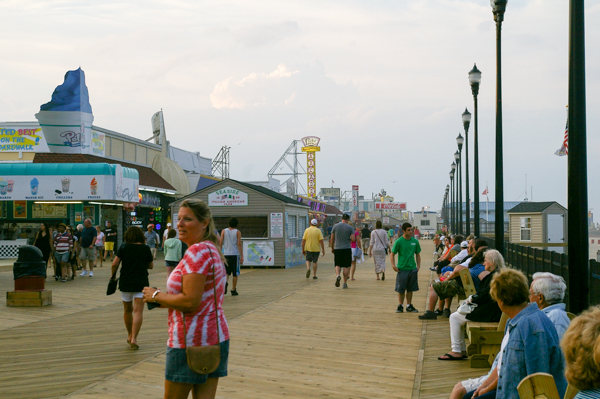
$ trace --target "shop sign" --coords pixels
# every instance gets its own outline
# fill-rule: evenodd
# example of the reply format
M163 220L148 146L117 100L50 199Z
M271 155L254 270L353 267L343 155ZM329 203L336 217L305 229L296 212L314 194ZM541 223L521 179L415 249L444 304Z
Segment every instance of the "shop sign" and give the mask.
M352 188L352 203L353 207L357 208L358 206L359 190L359 186L357 185L353 185Z
M383 224L389 224L390 222L390 218L388 217L383 217Z
M327 198L327 196L329 200L335 200L339 199L340 195L340 188L321 188L320 191L320 196Z
M319 142L320 142L320 138L313 136L307 136L302 139L303 144L302 151L307 153L307 196L314 199L317 195L316 170L316 152L320 151Z
M283 232L284 225L283 220L283 213L271 213L270 216L270 237L273 238L282 238L284 237Z
M144 192L142 198L142 202L141 200L140 205L145 205L153 207L160 207L160 197L158 194L151 192Z
M5 152L49 152L49 149L39 124L22 124L18 125L0 124L0 153Z
M244 192L228 186L208 194L209 206L248 206L248 194Z
M386 210L384 209L395 210L405 210L406 208L406 203L388 202L376 202L375 205L375 209L379 209Z
M244 266L274 266L274 241L243 241Z

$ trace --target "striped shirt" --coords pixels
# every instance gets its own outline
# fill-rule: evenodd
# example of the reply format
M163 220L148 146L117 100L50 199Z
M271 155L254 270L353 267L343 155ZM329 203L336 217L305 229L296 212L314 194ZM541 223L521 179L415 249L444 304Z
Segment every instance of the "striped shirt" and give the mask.
M178 294L182 291L182 275L194 273L204 274L206 278L201 302L198 308L193 312L185 314L187 335L186 342L187 346L203 346L214 345L229 339L229 332L227 322L223 312L222 306L226 281L226 272L216 247L212 242L204 241L193 245L186 251L185 256L169 276L167 283L168 294ZM169 336L167 346L173 348L184 348L183 313L169 308L168 321L168 330ZM219 336L217 336L217 328L215 311L214 288L215 278L217 296L219 323ZM213 262L215 267L213 276Z
M65 233L58 233L54 239L55 252L59 253L63 253L68 252L73 245L73 238L71 234L67 232L63 232Z

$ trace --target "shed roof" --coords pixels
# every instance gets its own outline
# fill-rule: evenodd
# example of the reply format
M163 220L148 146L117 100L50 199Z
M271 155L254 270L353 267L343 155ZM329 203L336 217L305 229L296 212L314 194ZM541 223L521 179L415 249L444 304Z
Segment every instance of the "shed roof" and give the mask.
M233 182L254 190L271 197L277 200L287 203L300 206L308 207L308 205L302 203L296 200L276 192L264 187L244 182L239 181L232 179L225 179L195 192L179 199L177 202L192 196L196 194L197 192L205 190L209 188L214 189L215 184L226 184L229 182Z
M556 204L564 209L561 205L554 201L550 202L523 202L514 207L507 212L510 213L538 213L543 211L553 205Z

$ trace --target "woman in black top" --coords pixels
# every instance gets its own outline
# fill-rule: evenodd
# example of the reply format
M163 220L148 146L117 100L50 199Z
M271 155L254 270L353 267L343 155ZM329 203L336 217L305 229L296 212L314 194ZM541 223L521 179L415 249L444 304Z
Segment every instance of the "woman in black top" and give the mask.
M41 250L43 257L44 262L48 262L50 255L52 251L52 235L49 228L48 223L44 222L40 225L40 229L37 233L35 238L34 245Z
M149 247L145 243L144 232L138 227L132 226L125 232L124 239L124 243L118 250L112 265L112 275L114 277L121 261L123 263L121 269L119 280L119 288L124 306L124 320L128 335L127 343L134 349L138 349L137 337L141 327L143 319L143 295L142 291L145 286L149 286L148 269L153 269L153 257Z

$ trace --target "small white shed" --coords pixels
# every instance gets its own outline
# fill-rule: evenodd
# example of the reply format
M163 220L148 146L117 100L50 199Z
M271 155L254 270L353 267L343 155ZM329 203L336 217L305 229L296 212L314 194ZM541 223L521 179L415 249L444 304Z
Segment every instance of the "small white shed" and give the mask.
M522 202L507 212L509 216L509 242L526 246L542 248L552 251L561 253L565 252L565 248L567 241L567 209L556 202ZM552 244L561 244L557 246L552 246Z

